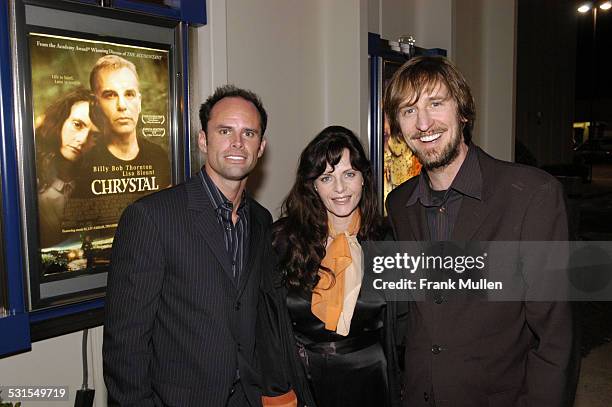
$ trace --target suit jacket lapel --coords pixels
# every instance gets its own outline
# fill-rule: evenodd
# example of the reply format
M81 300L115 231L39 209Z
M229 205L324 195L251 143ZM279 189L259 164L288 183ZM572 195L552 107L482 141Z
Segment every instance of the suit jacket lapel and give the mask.
M426 215L424 207L418 202L412 205L407 207L407 211L408 223L409 224L415 241L425 241L430 240L430 233Z
M482 178L482 189L481 200L467 196L463 197L460 210L452 233L451 240L456 241L464 241L473 240L474 236L489 214L492 208L489 204L489 199L495 186L491 178L494 174L494 170L487 168L488 162L488 157L484 154L480 148L477 148L478 159L481 170Z
M485 219L490 209L484 202L477 199L466 196L464 196L462 200L461 207L452 232L451 241L466 241L471 240Z
M188 209L191 222L198 233L210 248L226 273L233 281L233 273L229 256L225 247L223 236L224 231L218 221L216 213L209 198L206 193L199 177L192 177L186 185L188 196Z
M410 240L419 241L430 240L429 226L428 225L425 210L418 200L411 204L407 203L412 200L413 195L418 187L418 182L414 182L411 187L411 188L404 191L405 202L406 200L405 209L397 210L396 221L395 228L405 228L410 231L411 236L406 236L402 233L397 233L396 240Z
M245 288L250 275L257 264L256 260L261 256L262 247L269 243L265 241L265 235L263 227L259 219L254 215L253 206L251 202L249 213L250 218L249 221L250 228L249 235L249 241L247 251L244 255L246 256L246 261L239 277L238 292L238 296L240 296Z

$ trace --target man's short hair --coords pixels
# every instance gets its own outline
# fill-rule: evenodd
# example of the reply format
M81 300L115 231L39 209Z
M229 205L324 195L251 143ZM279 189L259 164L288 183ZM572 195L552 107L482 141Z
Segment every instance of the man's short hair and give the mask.
M393 75L386 89L383 104L385 114L389 123L392 137L401 137L401 130L398 118L399 109L406 104L411 105L417 102L423 91L432 91L439 83L444 83L448 90L449 94L457 104L459 117L465 121L463 128L464 143L470 144L475 117L475 103L468 84L464 77L455 66L447 58L436 56L419 56L409 60Z
M214 93L202 104L199 111L199 115L202 129L208 134L207 125L212 109L216 103L225 98L230 97L238 97L252 103L258 111L260 119L261 135L263 138L267 124L267 114L259 97L251 91L239 88L233 85L225 85L216 89Z
M123 68L126 68L133 72L138 82L139 81L138 72L137 74L136 66L131 62L119 56L115 55L105 55L97 60L90 74L90 86L91 90L95 93L97 88L97 79L100 72L107 69L116 70Z

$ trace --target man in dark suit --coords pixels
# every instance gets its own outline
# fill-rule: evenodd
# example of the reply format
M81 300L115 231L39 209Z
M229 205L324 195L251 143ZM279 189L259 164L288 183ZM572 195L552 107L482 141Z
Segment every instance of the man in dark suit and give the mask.
M200 172L184 183L138 200L124 211L116 232L108 281L103 352L105 381L108 389L109 405L134 406L261 406L255 344L258 296L263 268L270 266L270 212L249 197L245 190L247 178L264 152L266 141L263 137L268 117L259 98L251 92L230 86L220 87L200 108L201 128L198 145L206 157L206 163Z
M404 183L389 195L386 203L390 220L396 240L413 241L563 241L568 239L567 218L561 186L554 178L537 169L494 159L471 142L471 132L475 116L474 102L469 87L461 74L447 59L439 57L418 57L409 61L395 73L385 93L385 113L391 125L392 134L401 135L424 167L421 174ZM571 313L568 303L522 301L486 302L470 297L454 301L438 293L429 293L424 302L411 302L403 334L405 347L404 406L468 407L493 406L566 406L573 397L575 373L573 361L573 337Z

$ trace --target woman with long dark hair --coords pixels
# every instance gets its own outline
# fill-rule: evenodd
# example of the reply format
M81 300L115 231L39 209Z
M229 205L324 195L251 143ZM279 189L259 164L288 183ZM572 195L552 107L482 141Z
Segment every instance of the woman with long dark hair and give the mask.
M36 148L36 166L38 182L38 199L40 238L42 247L48 247L63 240L61 230L61 226L67 201L72 194L82 156L95 144L91 133L96 130L90 118L90 106L93 101L92 93L84 88L79 87L59 98L49 106L39 120L35 130Z
M398 375L393 341L394 305L386 302L382 294L368 289L364 279L368 278L370 271L363 268L360 241L384 239L384 233L373 186L371 166L357 137L349 130L340 126L329 126L312 140L301 154L295 182L282 207L282 217L273 226L273 244L278 256L280 289L285 297L297 349L303 368L293 371L306 375L307 387L319 407L362 406L391 406L398 404L399 392L395 383ZM300 392L299 379L294 378L294 387Z

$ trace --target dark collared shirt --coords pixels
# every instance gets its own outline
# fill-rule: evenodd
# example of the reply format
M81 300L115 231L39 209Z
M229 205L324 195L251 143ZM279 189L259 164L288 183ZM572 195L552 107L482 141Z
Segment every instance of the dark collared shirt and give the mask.
M248 202L244 190L241 198L241 202L237 211L238 219L234 226L232 219L233 204L223 194L208 175L203 168L200 172L200 177L205 190L209 197L217 214L217 218L224 231L224 236L225 246L230 259L235 280L238 281L240 275L243 269L245 260L247 255L246 251L248 247L249 237L249 217Z
M482 199L482 175L475 146L471 142L467 155L449 189L444 191L435 191L431 189L429 179L425 170L421 172L417 186L408 201L407 205L412 205L418 201L424 206L426 212L430 235L430 239L434 241L446 241L451 240L453 229L457 219L463 198L466 196L480 200Z

